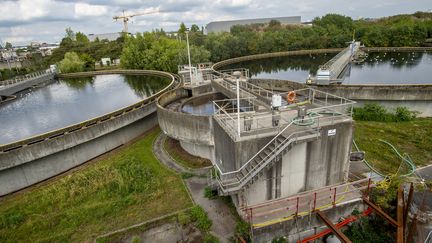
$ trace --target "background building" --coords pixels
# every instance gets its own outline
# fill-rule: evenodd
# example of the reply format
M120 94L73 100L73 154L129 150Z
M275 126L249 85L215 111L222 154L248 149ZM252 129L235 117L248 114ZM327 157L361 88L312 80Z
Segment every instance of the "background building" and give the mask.
M223 21L219 21L211 22L206 25L206 33L211 33L230 32L230 28L235 25L244 25L260 23L264 23L264 24L268 23L272 20L276 20L280 22L282 25L295 24L301 24L301 16L292 16L288 17L281 17L267 18L249 19L237 20Z

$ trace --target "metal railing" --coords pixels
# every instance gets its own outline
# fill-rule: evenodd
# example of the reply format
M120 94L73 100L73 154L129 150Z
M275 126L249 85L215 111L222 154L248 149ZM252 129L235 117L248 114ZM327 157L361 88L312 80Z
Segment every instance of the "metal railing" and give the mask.
M305 216L317 210L324 210L345 203L358 200L365 196L367 196L371 187L375 186L370 178L366 178L355 181L336 185L323 187L318 189L300 193L292 196L267 201L263 203L250 206L245 206L241 207L243 214L242 216L251 223L254 228L258 228L293 219L298 216Z
M32 73L27 74L22 76L18 76L12 79L11 79L0 81L0 86L5 86L14 84L30 80L34 80L33 79L51 75L53 72L49 69L46 70L40 71Z
M224 107L215 105L216 114L215 119L222 127L227 128L231 137L235 140L241 139L244 136L252 136L260 133L271 132L273 133L278 132L293 121L298 115L297 111L298 107L303 105L308 107L309 116L313 116L313 118L304 120L309 122L318 123L323 120L324 116L328 118L324 120L332 122L336 119L342 117L352 117L353 107L355 102L339 96L334 95L310 88L306 88L293 91L297 94L297 102L292 104L286 104L279 108L279 111L275 111L247 113L241 109L239 122L236 116L232 114L228 111L224 111ZM219 84L224 85L230 89L233 85L229 82L225 82L221 81ZM254 99L254 107L258 107L259 104L255 105L257 98ZM288 93L280 93L284 98ZM237 123L240 123L240 131L239 133ZM277 124L273 123L277 120Z
M290 126L288 126L284 129L251 158L242 166L238 169L234 171L223 172L216 162L214 167L218 170L218 175L217 179L219 186L223 193L227 193L237 191L241 189L248 182L270 163L287 147L292 143L300 140L309 138L318 137L319 133L317 129L310 129L292 133L286 137L282 136L283 132ZM270 153L264 153L264 157L258 157L268 148L274 146L274 148L269 149ZM255 166L252 162L258 160ZM282 141L278 141L277 139L282 137Z

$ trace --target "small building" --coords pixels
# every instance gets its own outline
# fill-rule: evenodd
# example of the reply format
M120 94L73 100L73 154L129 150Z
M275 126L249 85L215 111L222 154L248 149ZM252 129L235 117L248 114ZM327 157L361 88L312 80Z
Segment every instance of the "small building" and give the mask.
M111 66L112 62L111 63L111 58L101 58L101 66Z
M290 16L288 17L281 17L267 18L247 19L239 20L221 21L217 21L208 23L205 28L207 34L211 33L230 32L231 27L235 25L245 25L261 23L262 24L268 24L271 20L275 20L279 21L282 25L295 24L301 24L301 16Z

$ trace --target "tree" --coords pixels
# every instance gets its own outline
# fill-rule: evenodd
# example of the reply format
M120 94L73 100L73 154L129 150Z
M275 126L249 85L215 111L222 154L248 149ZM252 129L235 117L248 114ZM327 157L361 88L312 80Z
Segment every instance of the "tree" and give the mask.
M79 72L83 71L85 62L81 60L76 52L68 52L64 55L64 59L59 62L59 65L58 65L61 72L66 73L75 72Z
M195 24L192 25L190 30L192 31L190 32L199 32L200 30L200 28Z
M184 33L188 30L187 29L184 23L182 22L180 25L178 32L180 34L186 34Z
M84 43L88 43L89 41L88 37L83 33L79 32L77 32L75 36L77 42Z
M71 27L67 27L65 30L66 34L65 37L71 39L71 40L75 40L75 34L73 30L72 31Z
M151 33L147 32L142 34L138 33L135 37L128 37L124 46L121 57L121 65L126 68L131 69L149 69L166 71L176 73L178 65L181 64L187 63L186 44L184 41L180 42L177 40L169 38L166 36L159 35L158 33ZM202 47L197 47L193 45L191 47L191 58L194 63L209 61L208 60L210 53Z
M9 50L13 48L12 44L10 42L6 42L5 45L5 49L8 49Z

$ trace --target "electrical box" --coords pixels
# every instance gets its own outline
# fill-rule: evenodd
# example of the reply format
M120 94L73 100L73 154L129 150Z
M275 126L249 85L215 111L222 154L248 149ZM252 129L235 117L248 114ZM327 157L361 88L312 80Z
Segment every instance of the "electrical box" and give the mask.
M282 97L280 95L276 94L272 96L272 108L277 108L281 106L282 104Z

